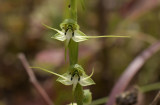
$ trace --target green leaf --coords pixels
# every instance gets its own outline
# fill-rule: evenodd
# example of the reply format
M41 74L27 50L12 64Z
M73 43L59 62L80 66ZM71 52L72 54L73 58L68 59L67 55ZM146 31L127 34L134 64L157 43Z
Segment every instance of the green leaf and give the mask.
M89 89L85 89L87 90L84 90L84 95L83 104L86 105L90 105L92 101L92 95Z

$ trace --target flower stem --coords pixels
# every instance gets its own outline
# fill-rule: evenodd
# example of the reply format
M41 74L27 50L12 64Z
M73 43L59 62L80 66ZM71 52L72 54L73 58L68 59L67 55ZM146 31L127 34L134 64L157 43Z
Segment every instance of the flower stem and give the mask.
M68 44L69 50L69 57L70 65L74 65L77 64L78 58L78 43L73 41L71 38L69 45Z

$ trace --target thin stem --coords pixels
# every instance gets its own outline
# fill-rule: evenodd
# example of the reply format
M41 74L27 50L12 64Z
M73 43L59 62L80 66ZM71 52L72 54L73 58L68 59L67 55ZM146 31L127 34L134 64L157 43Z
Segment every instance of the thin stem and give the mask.
M145 93L153 90L157 90L160 89L160 83L154 83L156 84L145 85L147 86L142 86L140 89L141 92Z
M157 104L160 99L160 90L158 93L151 104L149 105L159 105Z
M156 52L160 50L160 41L156 43L155 43L145 50L134 59L126 69L125 71L119 79L117 83L115 85L109 97L109 99L108 103L105 104L107 105L114 105L115 101L115 96L121 93L126 89L130 82L136 74L148 59L153 56Z
M108 97L105 97L92 101L93 102L89 105L99 105L105 103L107 100L108 102Z
M151 84L144 86L139 87L138 89L143 93L150 92L150 91L159 90L160 88L160 82L152 84ZM102 104L108 102L108 97L109 96L105 97L92 101L91 105L97 105Z
M28 67L30 67L28 62L24 54L20 53L22 54L19 54L18 56L26 71L30 79L30 81L37 90L42 97L44 101L45 101L47 105L54 105L52 102L52 101L49 97L45 91L38 82L34 74L34 73L31 68Z

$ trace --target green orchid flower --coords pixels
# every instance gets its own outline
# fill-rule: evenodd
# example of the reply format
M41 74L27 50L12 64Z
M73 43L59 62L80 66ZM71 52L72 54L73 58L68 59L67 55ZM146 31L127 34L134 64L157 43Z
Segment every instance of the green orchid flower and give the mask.
M96 38L111 37L130 37L128 36L119 36L113 35L97 36L88 36L84 34L84 33L79 30L79 26L74 20L70 19L66 19L60 26L62 30L61 31L57 29L51 27L44 24L43 25L47 28L53 30L57 32L57 34L53 35L51 38L61 41L65 41L65 44L67 48L69 44L69 43L71 39L76 42L81 42L89 39L90 38Z
M47 72L55 75L59 77L57 80L59 82L65 85L73 85L73 91L78 83L82 86L87 86L95 84L95 83L91 78L92 74L93 76L94 68L92 71L91 75L89 76L85 74L84 70L80 65L76 64L72 67L72 70L71 70L66 73L65 73L62 75L56 73L46 69L38 67L31 67L33 68L40 69ZM72 71L73 70L75 71Z

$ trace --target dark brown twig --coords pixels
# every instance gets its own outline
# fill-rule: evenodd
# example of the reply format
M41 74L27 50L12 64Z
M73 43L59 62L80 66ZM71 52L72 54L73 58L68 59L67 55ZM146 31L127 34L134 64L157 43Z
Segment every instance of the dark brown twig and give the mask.
M22 54L19 54L18 56L24 67L30 79L30 81L34 86L42 97L46 103L48 105L53 105L52 101L51 100L45 91L38 82L31 68L28 67L30 67L28 62L24 54L20 53Z
M121 93L126 89L130 82L136 74L147 60L159 50L160 50L160 41L156 43L155 43L145 50L133 60L130 64L126 69L117 82L112 90L111 94L110 94L108 103L105 104L107 105L114 105L115 101L115 97L119 94Z
M151 104L149 105L159 105L157 104L160 100L160 90L158 93Z

